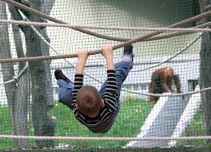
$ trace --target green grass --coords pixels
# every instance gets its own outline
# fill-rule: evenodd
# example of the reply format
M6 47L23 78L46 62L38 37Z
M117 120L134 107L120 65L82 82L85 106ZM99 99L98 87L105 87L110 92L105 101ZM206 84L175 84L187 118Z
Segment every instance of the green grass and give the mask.
M57 118L56 116L57 126L56 135L64 136L85 137L134 137L139 133L140 129L143 124L145 119L151 110L153 106L153 105L136 99L132 99L127 102L121 104L121 107L120 112L116 120L116 121L112 127L107 133L103 134L98 134L90 132L87 128L80 124L74 117L71 111L67 109L65 109L61 110L61 104L59 104L56 108ZM117 147L121 147L126 144L126 142L118 141L104 141L102 142L98 141L94 142L80 141L73 141L67 143L75 147L81 146L84 147L106 147L104 148L110 147L108 148Z
M121 106L120 112L113 126L107 133L103 134L99 134L93 133L86 128L77 121L74 117L73 112L66 107L59 103L57 103L53 110L50 113L50 115L55 117L56 121L56 131L55 136L81 137L136 137L140 130L140 129L153 106L152 104L147 103L147 102L132 98L129 98L127 102L122 103ZM64 141L56 141L55 144L56 146L61 145L68 145L72 147L83 148L92 148L96 147L109 148L118 148L123 146L128 142L120 141ZM202 124L202 111L203 110L199 109L196 115L185 131L182 136L199 136L204 135ZM11 127L9 114L7 106L0 106L0 135L11 135ZM182 141L178 142L176 146L180 147L181 146L206 146L204 141L198 140L192 141ZM0 139L0 149L7 149L12 147L12 140ZM29 135L34 135L32 124L31 122L29 125ZM34 141L30 139L30 144L31 148L34 144Z
M50 115L55 117L56 121L56 131L55 136L86 137L136 137L147 116L152 109L153 105L148 103L147 102L132 98L128 98L128 102L121 103L121 107L120 112L116 120L116 121L112 127L107 133L103 134L99 134L93 133L86 128L77 121L74 117L73 112L66 107L59 103L57 103L53 110L50 113ZM103 147L107 148L120 147L124 146L127 142L119 141L56 141L55 144L58 145L63 145L67 144L73 147L81 147L79 148L88 147ZM9 107L5 106L0 108L0 134L3 135L7 134L11 134L11 128L9 116L8 108ZM11 148L12 144L12 140L8 140L0 139L0 149L6 149ZM32 123L29 124L30 127L29 130L29 135L33 135ZM31 140L30 145L32 146L34 142Z
M0 135L10 135L12 131L11 130L10 118L9 113L8 106L0 106ZM0 148L3 149L8 148L8 145L11 145L12 140L4 139L6 140L0 140Z
M203 136L204 134L204 132L202 122L202 109L199 109L196 114L194 118L188 126L182 136ZM201 140L194 140L192 141L181 141L177 143L177 146L187 145L190 146L206 146L205 142Z

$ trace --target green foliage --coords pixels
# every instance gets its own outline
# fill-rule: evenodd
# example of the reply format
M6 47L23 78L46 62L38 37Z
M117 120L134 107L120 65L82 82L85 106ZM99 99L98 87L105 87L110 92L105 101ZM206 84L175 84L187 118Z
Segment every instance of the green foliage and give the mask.
M140 128L143 124L145 119L153 106L153 105L140 100L136 99L132 97L128 97L127 102L121 103L121 107L120 112L113 126L107 133L103 134L99 134L93 133L86 128L82 125L75 119L72 111L65 106L58 102L54 108L49 114L55 119L56 123L56 132L55 136L86 137L134 137L140 132ZM61 146L68 145L72 147L107 147L111 148L112 147L122 147L127 143L123 141L56 141L56 146ZM0 107L0 121L1 125L0 132L1 135L11 134L11 127L9 114L8 107L7 106L3 107ZM0 139L0 145L1 149L6 149L11 148L12 144L12 140L8 140ZM33 135L33 126L30 120L29 127L29 135ZM34 146L34 141L31 139L29 145Z
M84 126L79 123L74 117L73 112L65 106L58 102L54 108L50 113L50 116L54 117L56 124L56 132L55 136L81 137L136 137L140 130L140 129L149 113L153 107L153 105L141 100L135 98L131 96L129 96L126 102L121 103L121 106L119 114L113 126L107 133L103 134L97 134L90 131ZM128 142L122 141L64 141L56 141L54 145L63 147L67 145L73 148L75 147L80 148L96 148L94 147L101 148L116 148L124 146ZM201 117L202 111L200 109L182 136L198 136L204 134L202 125L202 121ZM0 135L12 135L8 106L0 106ZM182 141L177 143L177 146L182 146L186 145L193 146L205 146L205 143L202 141ZM12 140L0 139L0 149L5 149L12 148ZM34 135L33 125L30 119L29 128L29 135ZM30 147L34 146L34 140L29 140Z
M10 135L12 133L11 129L10 118L9 113L8 106L0 106L0 135ZM0 145L1 149L9 148L8 147L8 145L11 145L12 140L4 139L0 139Z
M202 124L202 109L199 109L196 114L194 118L188 126L182 136L203 136L204 134L204 132ZM181 141L177 143L177 146L187 145L192 146L205 146L205 142L201 140L194 140L192 141Z

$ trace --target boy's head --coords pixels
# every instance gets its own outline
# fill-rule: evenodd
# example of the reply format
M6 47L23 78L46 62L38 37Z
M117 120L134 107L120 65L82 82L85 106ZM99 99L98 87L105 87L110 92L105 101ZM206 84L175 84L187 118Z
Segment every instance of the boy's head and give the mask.
M95 87L91 86L83 86L78 92L77 96L76 97L76 101L77 109L81 111L84 114L90 117L94 117L98 115L100 109L103 103L103 102L98 91Z

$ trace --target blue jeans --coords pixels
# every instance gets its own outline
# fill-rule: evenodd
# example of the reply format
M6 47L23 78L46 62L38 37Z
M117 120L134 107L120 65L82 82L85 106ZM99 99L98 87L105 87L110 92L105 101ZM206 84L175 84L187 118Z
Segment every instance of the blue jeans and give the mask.
M59 92L59 101L63 104L71 108L72 100L73 83L68 83L61 79L57 80L57 82L60 89ZM115 68L117 76L117 80L118 92L119 95L117 101L117 108L119 112L120 103L119 105L119 99L122 85L128 74L130 69L130 66L128 62L122 61L115 64ZM99 92L101 96L101 98L104 94L106 86L107 80L106 80L102 86Z
M115 67L117 78L118 93L117 104L117 111L119 111L120 107L120 101L119 101L121 90L122 85L124 81L127 77L130 69L130 64L128 62L122 61L117 63L116 62ZM104 94L107 82L107 79L102 86L99 92L100 92L101 98Z
M59 92L58 96L59 98L59 102L60 102L65 105L69 107L70 108L71 108L72 100L72 95L73 87L74 87L73 83L68 83L65 81L61 79L59 79L58 81L57 79L57 83L59 87Z

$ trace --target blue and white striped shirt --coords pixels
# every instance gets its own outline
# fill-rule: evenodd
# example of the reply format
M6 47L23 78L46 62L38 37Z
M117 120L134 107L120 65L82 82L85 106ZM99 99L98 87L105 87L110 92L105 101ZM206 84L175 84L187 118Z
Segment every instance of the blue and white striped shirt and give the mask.
M73 98L72 108L74 112L74 114L77 120L87 127L87 128L93 132L98 133L104 133L108 131L111 127L114 122L118 112L117 109L118 88L117 83L116 75L116 71L114 70L107 70L107 82L104 94L102 98L104 101L105 106L101 108L99 113L96 117L92 118L85 115L77 109L76 108L76 97L79 90L83 85L83 75L81 74L76 74L75 77L74 81Z

